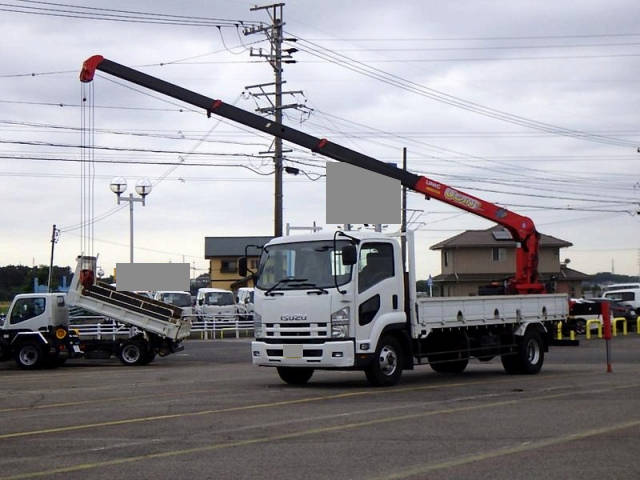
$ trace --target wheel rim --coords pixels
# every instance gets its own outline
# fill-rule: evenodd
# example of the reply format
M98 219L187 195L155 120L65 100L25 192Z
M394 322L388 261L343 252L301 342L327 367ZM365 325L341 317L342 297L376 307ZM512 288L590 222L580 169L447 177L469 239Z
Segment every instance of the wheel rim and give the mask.
M394 374L397 368L397 355L393 348L389 346L384 346L381 350L378 358L380 370L384 376L390 376Z
M141 356L141 352L139 348L135 345L126 345L122 350L122 358L128 363L134 363L139 360Z
M540 348L539 343L532 339L527 343L527 360L530 365L534 365L538 363L540 358Z
M39 355L36 347L29 345L22 348L19 353L20 361L23 365L28 366L32 366L36 364Z

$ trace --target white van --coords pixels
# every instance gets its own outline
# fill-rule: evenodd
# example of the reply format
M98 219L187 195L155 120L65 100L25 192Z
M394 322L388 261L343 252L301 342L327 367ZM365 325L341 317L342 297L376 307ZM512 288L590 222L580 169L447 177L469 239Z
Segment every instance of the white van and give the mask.
M246 320L253 320L254 302L254 288L246 287L242 287L238 289L237 295L238 313Z
M153 299L179 307L182 309L182 316L190 316L194 314L191 296L189 292L183 291L156 291Z
M197 315L201 317L209 317L216 320L227 321L235 321L237 312L237 308L232 291L214 288L200 288L197 293L195 310Z
M637 288L630 288L611 290L606 290L604 294L603 293L603 298L607 298L611 300L615 300L619 302L630 306L635 309L637 313L640 313L640 284Z
M603 294L610 291L619 290L625 290L632 289L630 290L640 289L640 283L624 283L620 284L614 284L608 285L603 288Z

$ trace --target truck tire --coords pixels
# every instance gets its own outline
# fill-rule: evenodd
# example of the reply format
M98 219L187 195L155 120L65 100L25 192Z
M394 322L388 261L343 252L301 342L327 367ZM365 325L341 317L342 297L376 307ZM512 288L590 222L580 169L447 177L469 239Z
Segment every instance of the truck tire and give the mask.
M23 369L28 370L39 368L43 362L44 353L41 345L36 342L31 341L23 343L19 346L15 354L15 359L18 366Z
M391 386L397 384L401 377L402 373L402 359L404 354L401 344L395 337L387 335L381 338L376 349L375 358L365 370L366 377L372 386Z
M537 374L540 370L544 361L544 346L542 338L537 330L529 328L518 344L518 350L516 354L502 356L502 363L505 370L508 374Z
M156 357L156 353L152 350L148 350L145 354L142 362L141 365L147 365L151 363L155 358Z
M521 373L521 367L519 359L517 354L506 354L501 356L501 361L504 369L507 374L517 374Z
M132 342L131 340L124 343L121 348L119 353L119 357L122 363L129 366L133 366L142 365L145 359L146 350L142 343L138 341L133 340Z
M301 385L306 384L313 375L314 369L310 368L300 367L302 368L286 367L278 367L277 371L281 379L286 383L292 385Z
M57 355L48 355L44 358L43 365L46 368L53 369L63 365L66 361L68 357L61 357Z
M462 359L440 363L431 363L430 365L433 370L439 373L449 373L458 374L464 371L468 364L468 359L464 358L466 359Z

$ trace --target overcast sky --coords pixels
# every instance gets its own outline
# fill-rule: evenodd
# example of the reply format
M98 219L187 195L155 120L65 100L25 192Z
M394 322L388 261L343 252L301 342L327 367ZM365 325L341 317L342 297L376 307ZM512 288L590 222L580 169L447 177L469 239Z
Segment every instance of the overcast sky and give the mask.
M574 244L560 253L573 268L589 274L601 271L638 275L640 263L640 206L640 132L638 128L640 61L640 4L633 0L564 2L519 1L395 2L369 0L342 2L295 1L284 6L286 38L285 48L297 47L296 63L284 65L285 90L304 92L286 97L284 102L305 105L307 110L286 110L286 123L383 160L401 162L402 148L407 146L409 169L531 217L540 231ZM120 22L77 17L78 8L10 0L0 13L4 44L0 52L0 178L3 183L0 264L48 264L52 223L63 229L54 256L57 265L72 265L81 248L81 159L82 91L78 76L83 60L95 54L249 110L268 105L243 93L246 86L273 82L273 69L248 49L269 49L264 34L245 35L234 24L269 23L266 11L250 11L254 1L71 1L90 17L107 14ZM95 147L96 164L94 186L94 251L106 273L129 258L129 215L125 204L119 210L108 182L117 175L127 178L130 191L140 178L149 177L155 185L146 206L135 205L136 262L190 262L199 274L205 272L204 236L268 235L273 233L273 180L271 160L259 154L269 149L270 139L179 104L99 73L93 83L94 109ZM440 273L440 255L427 247L468 229L489 228L492 223L412 193L409 197L417 234L418 279ZM325 225L324 159L289 144L286 164L300 168L309 175L285 176L284 221L296 226ZM140 23L141 16L158 23Z

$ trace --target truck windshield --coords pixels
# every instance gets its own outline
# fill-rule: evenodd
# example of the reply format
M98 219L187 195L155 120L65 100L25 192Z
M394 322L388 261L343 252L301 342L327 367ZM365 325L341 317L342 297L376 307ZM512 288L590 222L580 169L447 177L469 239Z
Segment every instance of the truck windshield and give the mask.
M324 240L322 241L301 242L285 244L276 244L265 248L262 255L258 272L259 276L256 287L262 290L268 290L278 283L277 290L288 290L335 287L334 276L334 264L338 285L343 285L351 280L352 266L346 266L342 264L341 249L350 243L344 240L336 242L337 252L333 248L334 244L332 240ZM298 282L294 279L304 279Z
M191 296L186 293L163 293L161 296L161 301L168 303L175 306L182 307L187 307L191 306Z
M234 303L233 296L232 292L209 292L205 294L204 300L204 304L209 305L215 305L220 306L227 305L231 305Z

